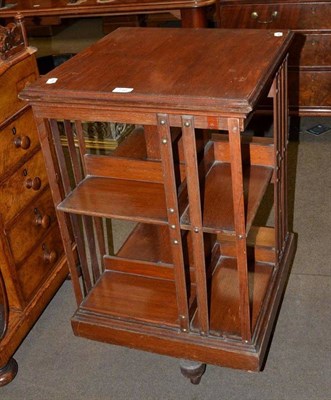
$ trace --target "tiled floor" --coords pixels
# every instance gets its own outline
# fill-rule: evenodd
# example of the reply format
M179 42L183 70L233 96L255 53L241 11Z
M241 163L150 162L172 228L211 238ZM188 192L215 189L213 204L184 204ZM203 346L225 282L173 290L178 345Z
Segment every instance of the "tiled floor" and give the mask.
M293 229L298 237L297 252L264 372L254 374L212 366L208 366L199 386L194 386L181 376L177 360L171 358L90 341L72 335L69 319L76 308L70 282L66 282L57 294L15 355L19 365L19 372L15 380L9 385L0 389L0 398L4 400L52 400L59 399L82 400L103 399L130 400L165 399L216 400L331 400L331 313L330 309L331 287L331 131L320 136L305 134L305 129L319 122L331 125L331 119L304 119L299 140L290 143L290 197L293 202ZM70 45L65 51L75 51L75 45ZM81 34L76 41L81 44ZM62 43L70 43L64 38ZM54 52L58 45L54 43Z

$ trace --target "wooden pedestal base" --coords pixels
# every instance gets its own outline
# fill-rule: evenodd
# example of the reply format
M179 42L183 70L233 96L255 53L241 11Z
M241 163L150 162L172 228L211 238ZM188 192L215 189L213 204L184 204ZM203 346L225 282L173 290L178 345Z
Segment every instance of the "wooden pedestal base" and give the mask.
M17 373L18 369L18 365L14 358L11 358L7 364L4 367L0 368L0 387L6 385L12 381L15 377Z

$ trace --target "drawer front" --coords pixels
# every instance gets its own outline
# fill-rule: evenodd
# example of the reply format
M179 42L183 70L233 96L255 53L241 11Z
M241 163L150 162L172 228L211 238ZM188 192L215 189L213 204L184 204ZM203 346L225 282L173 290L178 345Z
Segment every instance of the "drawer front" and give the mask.
M300 71L291 70L289 73L289 82L291 82L289 88L289 102L290 106L299 107L308 111L315 108L315 111L322 110L326 108L331 109L331 71L327 72L320 72Z
M30 300L43 282L50 276L57 263L63 255L63 248L58 228L54 227L49 233L46 238L42 240L37 248L32 253L29 258L20 265L19 264L17 273L23 296L26 301Z
M26 102L19 99L18 94L23 90L25 86L35 81L38 77L36 62L34 56L29 56L29 57L11 67L0 76L0 88L1 92L0 101L0 124L4 121L9 118L27 104Z
M30 159L12 175L0 185L1 196L0 211L5 224L15 216L22 209L30 202L34 200L41 191L47 184L46 172L43 157L41 151L39 151Z
M294 66L318 68L322 69L326 67L331 67L331 34L308 34L306 35L297 33L291 46L289 57L289 66Z
M32 110L30 108L15 120L0 131L1 139L0 162L0 176L7 172L24 157L28 157L31 153L39 144L38 136L34 119L33 118Z
M16 263L19 263L30 254L31 250L35 245L35 244L40 242L47 232L53 228L57 223L55 210L53 204L51 193L48 187L47 187L40 197L39 197L25 209L24 213L21 214L13 226L6 232L11 249L13 257Z
M286 4L278 3L270 5L261 4L237 5L231 5L221 6L220 12L222 28L253 28L276 29L310 30L319 29L331 29L331 8L329 4Z

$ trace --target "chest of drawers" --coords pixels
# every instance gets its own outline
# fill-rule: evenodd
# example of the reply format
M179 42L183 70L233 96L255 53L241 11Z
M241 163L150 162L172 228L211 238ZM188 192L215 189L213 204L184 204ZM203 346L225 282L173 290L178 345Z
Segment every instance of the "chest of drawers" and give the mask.
M67 268L48 182L32 111L24 102L18 99L18 94L24 87L38 78L38 73L34 50L25 46L15 54L6 57L7 50L12 47L9 39L15 34L20 35L19 25L12 24L6 28L0 27L0 43L6 43L6 51L1 52L0 71L0 197L0 269L2 280L0 287L0 311L1 317L0 338L0 386L9 383L14 377L17 371L17 365L12 356L23 339L67 275Z
M330 115L331 107L331 14L330 1L323 1L317 0L313 2L309 1L287 0L274 1L260 0L227 0L221 1L220 14L220 27L225 28L232 28L289 29L295 31L295 39L291 47L289 62L289 94L290 110L292 114L309 115Z

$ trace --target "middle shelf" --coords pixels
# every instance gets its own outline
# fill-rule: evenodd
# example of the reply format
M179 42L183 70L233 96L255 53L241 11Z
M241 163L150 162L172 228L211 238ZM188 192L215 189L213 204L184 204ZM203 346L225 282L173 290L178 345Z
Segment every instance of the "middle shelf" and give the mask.
M165 197L165 189L162 183L138 181L125 179L116 179L107 177L87 176L66 198L57 208L62 211L93 216L102 216L110 218L127 219L134 221L162 224L167 224L167 213ZM200 183L202 206L203 228L204 232L234 234L234 214L232 196L231 169L230 163L214 162L205 178ZM244 165L243 173L244 183L244 193L246 208L246 232L250 229L260 203L270 182L273 172L273 168L257 165ZM191 230L189 212L189 206L187 205L181 217L181 229Z

